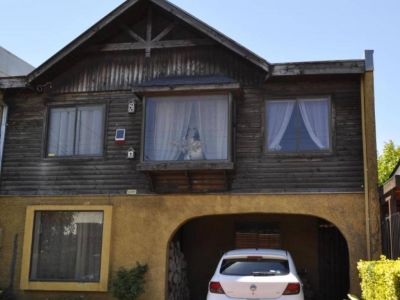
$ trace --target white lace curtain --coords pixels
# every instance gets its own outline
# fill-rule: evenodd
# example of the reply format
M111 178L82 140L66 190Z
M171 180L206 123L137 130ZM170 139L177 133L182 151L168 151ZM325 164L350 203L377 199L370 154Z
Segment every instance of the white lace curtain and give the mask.
M300 112L305 126L310 137L320 150L329 148L329 107L327 99L299 99L298 103Z
M271 101L267 102L267 119L268 121L267 125L268 131L268 149L274 151L278 151L282 149L280 144L286 131L293 113L296 102L295 100L283 100L281 101Z
M220 160L227 159L228 127L228 95L208 95L206 96L188 96L153 98L148 98L146 104L145 156L145 160L167 161L204 159L207 160Z
M309 99L287 100L271 101L267 102L267 106L266 113L268 134L267 135L267 144L268 150L275 151L280 151L282 141L294 112L297 104L300 112L301 118L308 134L317 147L321 150L329 148L329 100L321 98L323 99Z

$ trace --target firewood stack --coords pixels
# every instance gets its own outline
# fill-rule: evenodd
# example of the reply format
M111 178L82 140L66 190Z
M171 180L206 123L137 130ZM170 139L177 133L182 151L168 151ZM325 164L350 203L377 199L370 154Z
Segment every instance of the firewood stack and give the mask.
M188 283L187 270L187 263L183 254L180 248L180 242L171 242L169 249L169 262L168 289L169 293L168 300L189 300L190 298Z

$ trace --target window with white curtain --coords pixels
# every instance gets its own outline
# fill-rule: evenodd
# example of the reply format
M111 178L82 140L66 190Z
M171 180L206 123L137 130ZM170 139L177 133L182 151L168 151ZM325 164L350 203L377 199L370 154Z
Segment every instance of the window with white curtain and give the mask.
M159 97L150 97L146 98L146 106L144 148L144 161L173 161L228 160L229 110L229 94L216 95L179 96Z
M34 215L33 238L32 243L30 271L29 277L31 281L67 281L90 282L98 282L100 277L103 225L103 211L36 211Z
M328 97L321 97L317 98L297 98L277 100L266 101L265 117L266 135L266 150L269 152L291 152L326 151L331 148L331 132L330 128L331 120L331 105Z
M104 105L88 105L86 106L64 107L51 108L49 111L49 123L47 149L47 157L73 156L100 156L103 152L103 144L105 120L105 109Z

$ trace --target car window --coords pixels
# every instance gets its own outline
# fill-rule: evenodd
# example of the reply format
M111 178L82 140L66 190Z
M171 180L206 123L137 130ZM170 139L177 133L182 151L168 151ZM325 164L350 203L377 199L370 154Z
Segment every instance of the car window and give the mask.
M241 276L266 276L287 275L289 272L289 265L287 260L267 259L258 259L236 258L234 259L224 259L220 269L220 273L224 275Z

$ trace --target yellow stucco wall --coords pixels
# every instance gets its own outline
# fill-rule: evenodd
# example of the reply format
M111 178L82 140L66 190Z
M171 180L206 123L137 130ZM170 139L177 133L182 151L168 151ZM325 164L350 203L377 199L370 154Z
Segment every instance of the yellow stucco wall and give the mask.
M18 232L19 239L15 286L19 288L23 237L24 233L26 205L113 205L110 261L110 267L112 271L122 266L133 266L137 261L149 263L149 270L146 287L147 291L143 299L165 299L166 283L167 247L170 238L179 227L190 219L201 216L214 215L253 213L270 213L307 215L320 217L335 224L346 238L349 247L351 288L352 292L359 293L358 276L356 270L356 262L360 259L365 259L367 255L365 220L365 199L363 193L350 193L346 194L308 194L286 195L258 195L254 194L238 195L147 195L125 196L78 196L0 197L0 226L3 230L2 248L0 250L0 286L8 286L9 268L11 262L13 237ZM23 299L43 299L43 295L50 295L44 292L20 292ZM110 299L110 295L105 292L87 295L87 299Z

